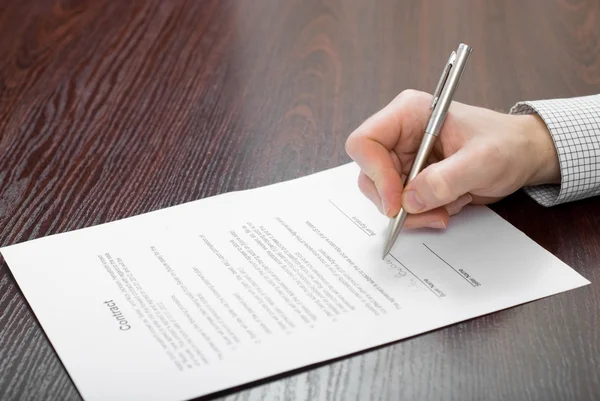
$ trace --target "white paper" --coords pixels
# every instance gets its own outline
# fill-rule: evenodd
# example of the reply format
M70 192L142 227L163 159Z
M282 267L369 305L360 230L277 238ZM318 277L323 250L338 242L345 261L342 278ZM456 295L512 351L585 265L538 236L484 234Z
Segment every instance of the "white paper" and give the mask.
M452 220L447 230L404 230L386 261L380 259L388 222L356 188L357 166L350 164L299 179L248 191L230 193L110 223L6 247L1 250L20 287L81 394L87 400L185 400L410 336L584 285L589 282L486 207L469 206Z

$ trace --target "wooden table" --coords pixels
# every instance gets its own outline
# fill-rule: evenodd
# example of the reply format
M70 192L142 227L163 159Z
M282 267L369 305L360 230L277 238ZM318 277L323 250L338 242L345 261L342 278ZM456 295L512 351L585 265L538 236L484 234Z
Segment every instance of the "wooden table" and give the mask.
M265 185L349 162L343 148L346 137L357 125L407 87L432 91L449 52L462 40L475 49L456 100L505 111L517 101L600 93L600 2L591 0L419 1L268 0L128 1L101 0L0 1L0 246L106 222L229 191ZM217 395L229 400L371 400L464 400L475 399L502 400L600 400L600 203L591 199L545 209L520 192L493 207L498 213L593 282L590 286L442 329L374 350ZM5 262L0 265L0 400L78 400L79 395L16 284Z

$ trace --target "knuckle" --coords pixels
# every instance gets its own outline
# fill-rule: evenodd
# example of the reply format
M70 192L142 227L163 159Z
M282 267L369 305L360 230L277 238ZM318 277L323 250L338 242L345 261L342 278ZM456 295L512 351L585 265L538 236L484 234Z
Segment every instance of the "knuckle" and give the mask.
M383 171L382 171L378 169L373 169L369 171L365 171L365 175L374 185L377 189L379 192L384 182L384 176Z
M358 146L357 142L358 142L356 135L352 134L347 138L347 139L345 143L345 150L348 155L352 158L354 158L358 150Z
M511 153L506 151L503 147L496 143L486 143L479 151L483 166L486 174L482 175L486 181L490 180L497 181L502 178L516 161Z
M496 144L492 143L487 143L480 152L482 152L482 156L486 162L486 163L491 164L496 164L500 162L504 159L504 155L501 147Z
M362 172L361 172L358 177L358 186L361 192L365 195L367 195L371 186L371 183L369 178Z
M397 96L395 100L399 102L406 103L411 103L415 102L418 103L430 101L431 95L421 91L413 89L405 89L399 94Z

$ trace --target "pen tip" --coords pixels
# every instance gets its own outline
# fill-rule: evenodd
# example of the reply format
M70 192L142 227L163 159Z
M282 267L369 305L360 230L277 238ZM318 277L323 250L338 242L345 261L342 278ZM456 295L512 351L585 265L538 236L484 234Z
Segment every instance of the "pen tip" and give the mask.
M386 257L390 252L397 238L403 224L408 214L407 213L404 208L401 208L399 214L395 218L390 220L388 230L388 234L386 240L383 254L382 258L384 261Z
M385 245L384 250L382 256L382 260L385 260L386 256L388 255L391 248L391 245L388 241Z

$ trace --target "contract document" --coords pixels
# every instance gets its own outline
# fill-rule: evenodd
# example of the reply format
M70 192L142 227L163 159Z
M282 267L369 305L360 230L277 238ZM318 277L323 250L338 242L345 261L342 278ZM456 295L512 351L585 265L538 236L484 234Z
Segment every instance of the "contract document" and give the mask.
M0 250L35 314L84 400L186 400L394 341L588 284L587 280L485 206L470 206L452 218L447 230L404 229L388 257L381 259L388 222L357 188L358 167L353 163L298 179L251 190L229 193L113 222L9 246Z

